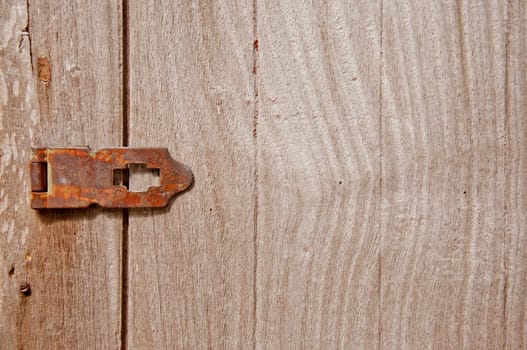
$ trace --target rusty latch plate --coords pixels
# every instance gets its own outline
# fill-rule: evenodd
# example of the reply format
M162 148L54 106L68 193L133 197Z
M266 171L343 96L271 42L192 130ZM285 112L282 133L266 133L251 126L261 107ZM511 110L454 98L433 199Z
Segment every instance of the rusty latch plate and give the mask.
M166 148L110 148L92 152L88 148L77 147L73 148L34 148L30 165L31 185L31 207L36 209L47 208L84 208L94 204L107 208L122 208L163 207L167 205L171 197L177 193L185 190L192 184L193 176L189 168L173 159ZM131 164L143 164L150 169L158 169L160 186L150 187L144 192L131 192L124 185L114 184L114 170L125 169Z

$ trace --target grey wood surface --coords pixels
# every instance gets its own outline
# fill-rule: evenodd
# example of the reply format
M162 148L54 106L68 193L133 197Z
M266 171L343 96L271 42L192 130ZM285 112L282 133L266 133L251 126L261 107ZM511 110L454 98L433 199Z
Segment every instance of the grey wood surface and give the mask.
M0 339L6 348L252 349L521 349L527 347L527 158L527 17L525 1L389 1L385 0L291 1L260 0L196 1L130 1L95 4L76 1L29 2L29 18L26 1L4 0L0 6L0 254ZM134 146L167 146L174 158L192 167L196 184L163 209L132 209L124 213L104 210L36 212L29 209L27 164L31 144L118 146L123 135ZM130 188L145 187L156 179L132 172ZM27 297L18 289L28 281L33 292Z
M129 226L128 344L130 349L212 348L253 348L254 316L254 232L255 143L253 132L253 117L255 110L253 63L253 10L251 1L190 2L186 1L129 1L130 40L130 146L167 146L174 158L190 166L195 176L195 183L192 189L176 198L167 209L147 210L131 210Z
M322 2L267 1L258 3L258 100L257 141L258 149L257 264L256 273L257 327L256 338L257 348L273 349L328 348L374 348L378 346L379 322L379 244L381 237L379 219L381 214L379 98L380 90L381 10L379 1L326 3Z
M382 163L381 342L381 348L525 349L527 337L526 269L527 263L526 216L527 212L526 103L526 14L524 1L490 1L486 3L418 1L385 2L383 20Z
M31 146L89 145L95 148L105 146L119 146L121 141L120 7L112 5L97 5L91 2L30 2L29 12L26 1L7 0L0 3L0 233L0 349L117 349L120 343L121 297L120 259L122 221L120 212L97 209L38 212L29 207L29 163ZM20 286L29 283L31 293L21 294Z

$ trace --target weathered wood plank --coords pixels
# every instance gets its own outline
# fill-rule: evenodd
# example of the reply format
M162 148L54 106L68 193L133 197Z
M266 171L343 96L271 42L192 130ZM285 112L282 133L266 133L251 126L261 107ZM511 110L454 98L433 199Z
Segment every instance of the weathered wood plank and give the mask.
M453 1L385 1L383 16L382 161L383 191L381 308L382 330L381 347L389 349L466 349L520 349L526 346L526 308L525 289L527 276L526 197L527 168L526 163L526 17L524 1L465 2Z
M252 131L254 107L252 63L253 59L253 11L251 1L160 1L129 1L130 39L130 146L168 146L173 156L191 167L195 176L195 183L192 189L177 198L165 210L131 210L129 225L129 309L128 332L130 349L199 348L250 348L253 344L254 314L253 285L254 179L255 157Z
M379 320L379 258L380 168L379 99L380 85L380 1L345 1L327 2L258 0L257 28L259 43L258 65L259 111L256 123L258 162L257 278L256 349L275 349L375 348L378 344Z
M0 134L1 151L0 158L0 336L2 349L69 349L118 348L120 339L120 238L122 221L120 212L91 209L87 211L60 211L38 212L29 208L29 163L31 146L62 145L119 146L121 136L120 9L112 4L100 5L82 1L29 2L29 15L26 1L6 0L0 4ZM31 293L22 294L19 290L22 283L29 283Z
M506 349L527 349L527 3L520 1L511 1L507 10L507 25L505 41L505 58L502 63L506 64L506 78L504 82L504 96L502 101L505 110L503 119L506 132L502 141L506 150L502 168L505 173L505 198L502 202L504 218L502 233L505 237L506 248L504 262L505 271L503 321L502 327L505 339L504 344Z

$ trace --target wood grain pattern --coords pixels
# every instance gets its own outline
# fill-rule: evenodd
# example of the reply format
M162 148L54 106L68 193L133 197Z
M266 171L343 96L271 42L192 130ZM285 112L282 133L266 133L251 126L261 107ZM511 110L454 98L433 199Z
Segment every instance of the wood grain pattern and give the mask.
M75 1L33 2L3 0L0 9L0 348L13 348L246 349L523 349L527 347L527 4L520 0L477 2L458 1L362 0L312 1L244 0L210 1L129 0L120 5ZM37 212L29 209L27 164L31 145L89 145L95 148L120 145L122 135L131 146L167 146L175 158L193 168L195 185L162 210L130 210L128 224L119 211L102 210ZM132 174L130 188L144 188L154 177Z
M474 3L450 1L407 1L385 2L383 18L382 157L383 187L381 293L382 348L415 349L419 348L450 349L520 349L526 346L526 203L525 188L527 176L526 159L526 24L525 2L519 1Z
M98 5L82 1L40 2L31 3L28 10L26 1L6 0L0 4L0 138L1 148L0 179L0 252L0 336L2 349L59 349L118 348L120 340L120 280L121 212L92 209L85 211L53 211L42 213L29 209L29 163L31 146L62 145L119 146L121 134L120 25L120 9L112 5ZM21 293L19 288L28 282L31 292Z
M380 75L380 1L301 2L295 1L258 1L258 36L259 116L257 122L258 162L257 280L256 349L279 349L376 348L378 343L379 321L379 272L380 157L379 111Z
M128 347L132 349L210 348L215 349L249 348L253 347L254 309L253 289L254 175L255 162L253 128L254 103L252 66L253 62L253 9L250 1L129 1L130 39L130 146L167 146L174 158L190 166L195 176L194 188L175 199L169 208L162 210L130 210L129 234Z

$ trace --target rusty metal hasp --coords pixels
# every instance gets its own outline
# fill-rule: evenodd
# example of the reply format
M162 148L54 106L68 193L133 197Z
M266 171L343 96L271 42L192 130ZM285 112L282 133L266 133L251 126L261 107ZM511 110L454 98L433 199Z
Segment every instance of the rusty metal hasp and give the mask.
M30 165L31 187L31 207L36 209L47 208L84 208L96 203L103 207L112 208L165 207L173 195L186 189L192 184L193 176L189 168L173 159L166 148L110 148L92 152L88 148L78 147L73 148L36 148L32 150L32 157ZM130 192L127 187L115 182L114 171L123 171L132 164L140 164L145 165L147 169L158 169L160 186L150 187L144 192Z

